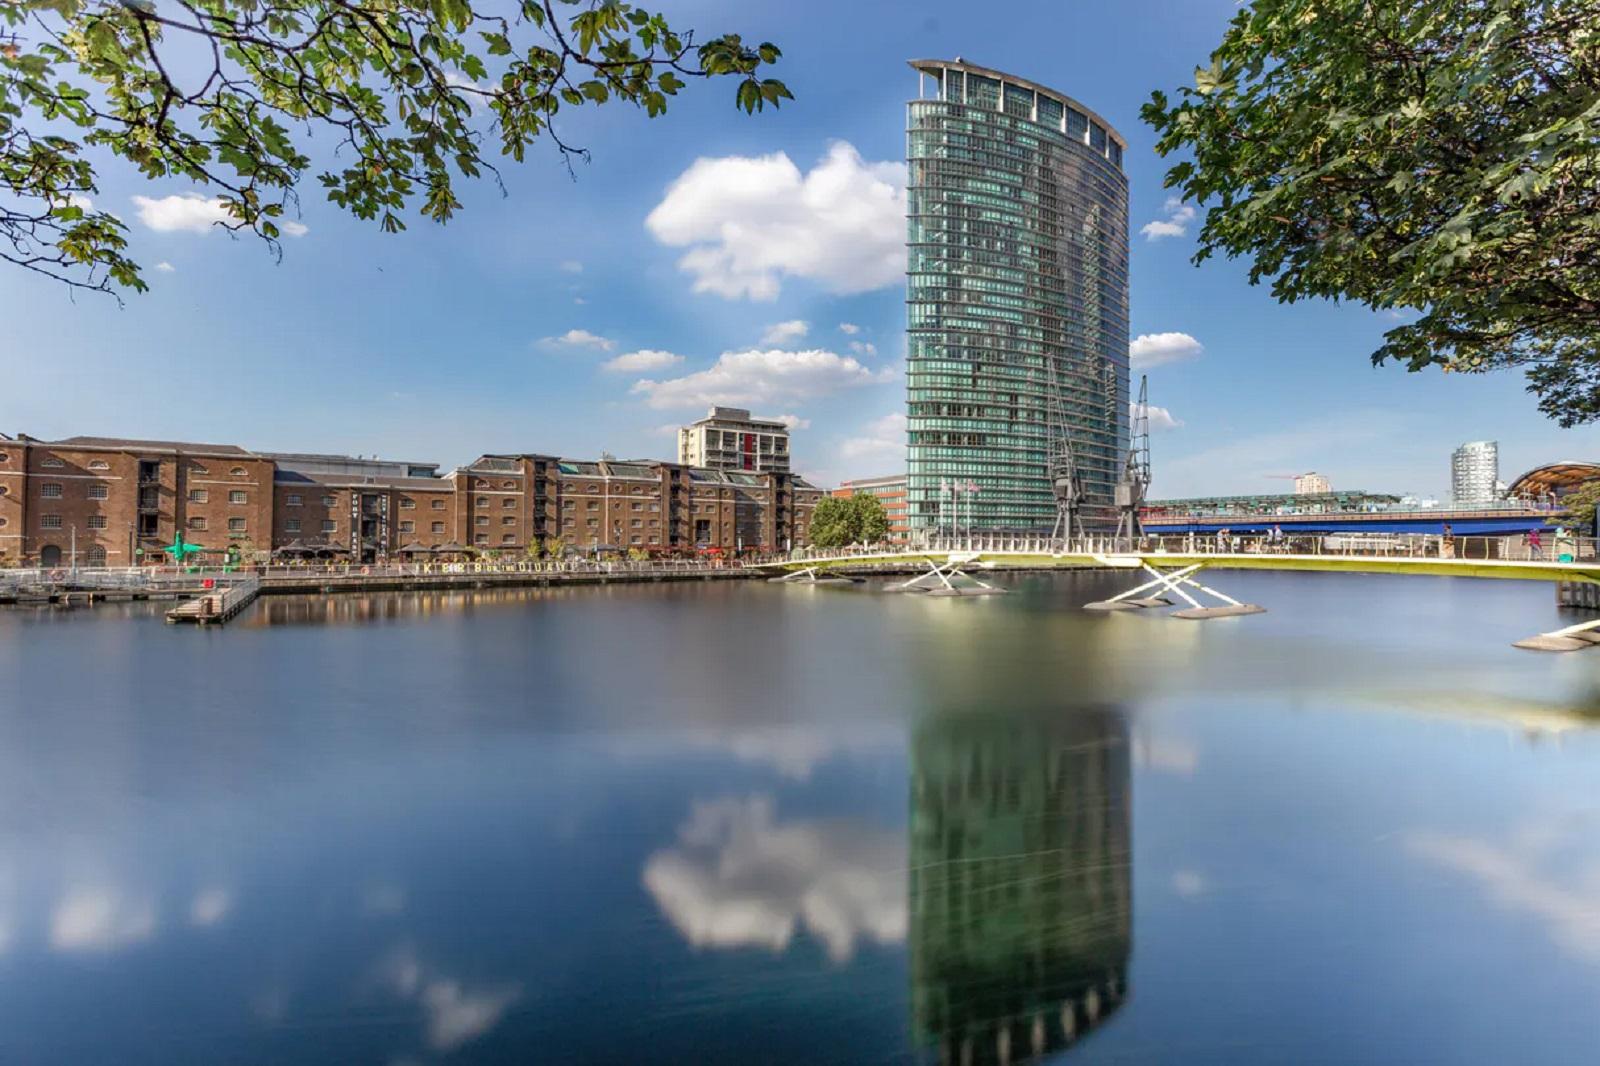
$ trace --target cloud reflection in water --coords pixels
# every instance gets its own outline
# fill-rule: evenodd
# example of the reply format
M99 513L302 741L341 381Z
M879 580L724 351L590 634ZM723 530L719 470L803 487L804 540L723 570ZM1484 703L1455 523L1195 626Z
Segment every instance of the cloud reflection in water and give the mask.
M821 942L834 962L848 961L863 938L883 945L903 942L907 926L905 890L906 842L901 834L844 820L776 821L772 796L763 795L695 803L679 832L680 846L655 852L645 863L643 881L663 913L692 946L723 948L763 946L779 952L786 949L800 926Z

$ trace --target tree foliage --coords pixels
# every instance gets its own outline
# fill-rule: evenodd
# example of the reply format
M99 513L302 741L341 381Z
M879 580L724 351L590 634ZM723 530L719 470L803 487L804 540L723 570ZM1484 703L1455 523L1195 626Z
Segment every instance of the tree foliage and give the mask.
M837 547L855 543L872 544L883 540L888 536L889 524L887 514L880 500L868 493L857 493L849 498L827 496L819 500L811 520L811 543L818 547Z
M1549 523L1563 527L1583 535L1592 535L1596 529L1596 513L1600 500L1600 478L1586 482L1561 499L1560 503L1565 509L1565 513L1548 519Z
M566 110L621 100L658 116L689 79L732 78L737 108L752 113L791 97L783 82L763 76L781 53L770 42L751 46L732 33L697 44L692 32L674 30L662 16L621 0L522 0L486 12L471 0L0 0L0 260L82 287L145 289L137 264L129 257L126 228L112 213L87 206L98 189L98 162L120 159L151 180L185 179L218 202L226 229L252 232L275 247L302 181L314 167L306 142L323 137L321 158L338 160L315 176L330 201L390 231L402 230L407 209L444 223L460 208L455 182L492 172L491 151L520 162L537 139L548 136L568 158L587 155L561 138L553 123Z
M1207 210L1196 263L1216 253L1249 258L1252 283L1267 281L1281 302L1316 297L1357 300L1377 310L1412 309L1419 318L1389 330L1372 361L1468 373L1522 365L1543 411L1566 427L1600 418L1600 0L1255 0L1234 17L1222 43L1174 102L1158 91L1143 110L1163 155L1189 154L1168 171L1165 183Z

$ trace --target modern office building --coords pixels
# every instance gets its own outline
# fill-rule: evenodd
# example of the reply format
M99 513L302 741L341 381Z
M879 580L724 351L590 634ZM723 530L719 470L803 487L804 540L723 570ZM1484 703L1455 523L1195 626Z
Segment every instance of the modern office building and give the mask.
M1477 441L1463 444L1453 452L1451 463L1452 500L1457 505L1490 504L1500 497L1499 483L1498 446L1496 441Z
M749 410L713 405L706 417L680 429L678 440L678 462L684 465L723 470L734 470L755 473L777 472L786 474L790 469L789 429L787 423L771 419L753 418Z
M1331 486L1329 480L1324 476L1315 472L1308 472L1294 478L1294 494L1299 495L1323 495L1331 492Z
M1088 524L1115 526L1114 488L1129 441L1128 336L1128 183L1121 164L1126 142L1109 124L1069 97L1030 81L957 60L913 60L920 90L908 113L908 492L912 533L930 533L952 519L948 485L979 486L961 505L963 524L970 503L973 528L1050 531L1056 515L1047 467L1051 451L1064 436L1072 446Z
M889 539L891 543L905 543L909 537L906 490L907 486L906 474L843 481L831 494L836 497L848 499L858 493L867 493L874 496L882 503L889 521Z

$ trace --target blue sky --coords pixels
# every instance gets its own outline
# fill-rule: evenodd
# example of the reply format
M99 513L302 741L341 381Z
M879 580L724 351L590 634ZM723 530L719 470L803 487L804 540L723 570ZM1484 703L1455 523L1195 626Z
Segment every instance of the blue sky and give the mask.
M116 303L9 272L0 287L6 341L0 355L0 429L49 437L85 433L222 441L263 449L338 451L454 464L499 449L670 458L675 444L665 428L702 414L707 398L745 399L762 414L795 416L799 468L826 482L902 469L904 282L895 265L895 193L904 153L904 105L917 91L907 58L960 56L1059 88L1101 113L1128 138L1132 209L1132 334L1194 337L1200 352L1150 369L1152 397L1177 423L1154 436L1156 495L1284 490L1276 475L1319 469L1338 487L1439 494L1447 488L1449 451L1464 439L1500 439L1503 478L1546 459L1600 455L1600 429L1561 430L1539 416L1516 374L1470 379L1371 367L1367 360L1387 321L1358 307L1312 304L1284 307L1246 283L1242 264L1189 265L1195 232L1149 240L1141 228L1170 217L1151 134L1137 119L1150 90L1187 83L1237 8L1233 0L1122 0L1114 5L1017 0L996 11L959 2L659 0L675 23L776 41L786 52L779 70L798 98L780 111L747 118L732 108L732 85L696 86L657 121L617 107L565 116L562 136L593 151L570 177L552 146L505 173L506 195L487 182L465 188L466 211L446 228L418 219L406 235L387 236L306 192L302 236L286 240L281 263L255 242L179 227L196 216L179 183L147 185L123 169L106 169L96 202L130 221L135 252L147 266L152 292Z

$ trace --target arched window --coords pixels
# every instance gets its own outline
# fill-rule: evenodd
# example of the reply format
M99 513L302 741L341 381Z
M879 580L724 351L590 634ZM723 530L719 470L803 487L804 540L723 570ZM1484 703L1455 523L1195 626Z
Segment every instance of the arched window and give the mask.
M89 470L109 470L109 463L103 460L93 460L88 464Z
M42 459L40 463L41 468L48 468L53 469L62 468L66 465L64 461L58 457L50 456Z
M241 467L235 467L230 470L231 476L239 477L246 476L246 470Z
M103 546L95 545L89 547L85 554L86 564L91 567L102 567L106 566L107 560L107 551Z

